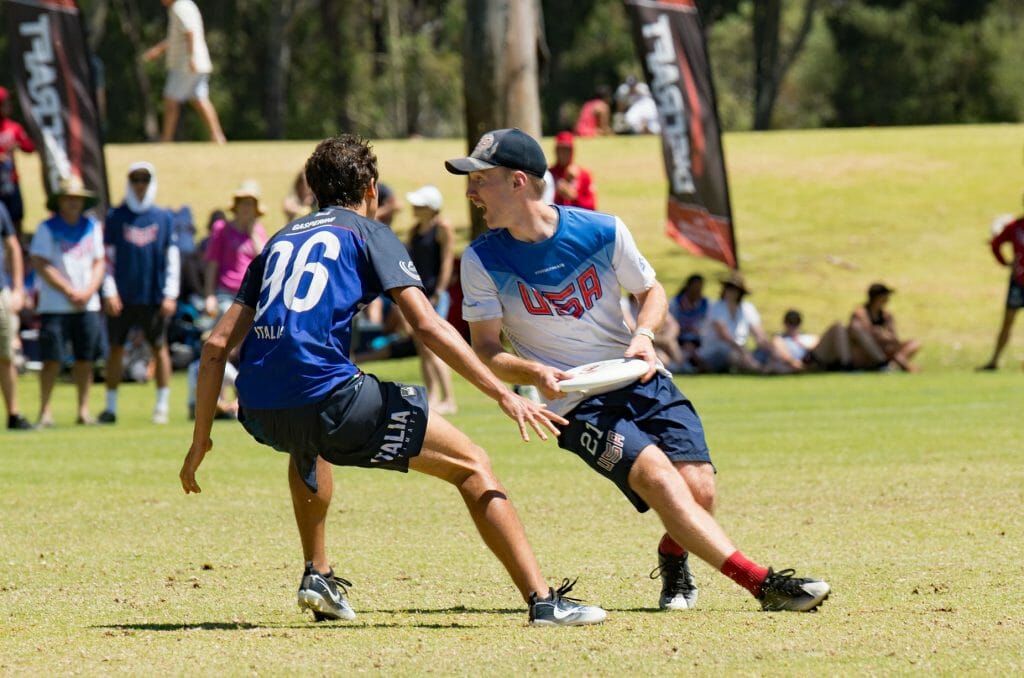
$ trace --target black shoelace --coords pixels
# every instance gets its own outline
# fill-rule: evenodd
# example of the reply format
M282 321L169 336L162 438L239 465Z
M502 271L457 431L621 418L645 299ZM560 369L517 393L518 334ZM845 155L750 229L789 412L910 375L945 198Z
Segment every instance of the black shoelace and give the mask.
M655 580L660 578L664 574L666 576L669 592L676 594L685 594L691 592L694 588L691 584L689 579L686 575L684 567L686 560L682 557L666 557L664 561L654 568L649 575L650 579Z
M564 578L559 588L554 590L551 600L556 600L561 599L577 603L581 603L580 599L568 597L566 594L570 592L573 588L578 579L573 579L571 582L568 578Z
M762 585L762 591L770 590L779 592L789 595L798 595L804 592L801 587L805 580L794 578L795 570L790 568L775 572L769 569L769 573Z

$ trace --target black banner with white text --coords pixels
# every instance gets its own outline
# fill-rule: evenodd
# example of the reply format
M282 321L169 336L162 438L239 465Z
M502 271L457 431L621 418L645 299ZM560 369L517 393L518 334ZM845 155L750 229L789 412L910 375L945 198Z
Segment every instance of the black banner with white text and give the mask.
M102 136L82 16L74 0L4 0L4 14L7 27L11 66L26 128L41 154L44 184L48 197L57 190L60 179L77 173L88 188L100 196L99 214L103 217L108 203L108 194Z
M694 0L624 0L633 24L634 40L660 117L663 153L669 184L667 235L690 252L719 260L734 268L739 268L714 90L702 27Z

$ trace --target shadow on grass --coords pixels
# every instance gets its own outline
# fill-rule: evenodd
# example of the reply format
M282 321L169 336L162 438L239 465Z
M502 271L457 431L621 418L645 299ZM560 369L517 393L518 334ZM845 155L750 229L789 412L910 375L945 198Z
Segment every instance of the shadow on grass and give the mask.
M349 629L358 630L391 628L452 629L464 629L483 628L479 625L456 623L422 623L360 622L336 621L315 622L311 620L304 623L260 623L238 622L154 623L138 623L99 625L90 628L125 631L178 632L194 630L215 631L234 631L288 629Z

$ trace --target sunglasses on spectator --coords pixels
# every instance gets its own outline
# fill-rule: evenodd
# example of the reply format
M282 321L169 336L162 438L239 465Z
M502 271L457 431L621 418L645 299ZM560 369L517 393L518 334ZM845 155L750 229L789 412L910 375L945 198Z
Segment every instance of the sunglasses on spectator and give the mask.
M130 183L137 184L146 184L150 183L150 175L133 175L129 177Z

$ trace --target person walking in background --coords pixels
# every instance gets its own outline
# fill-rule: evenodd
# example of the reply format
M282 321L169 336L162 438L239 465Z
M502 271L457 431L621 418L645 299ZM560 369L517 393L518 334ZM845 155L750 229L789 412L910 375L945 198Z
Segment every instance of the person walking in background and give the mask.
M614 483L640 513L653 508L667 529L657 549L662 587L660 609L690 609L696 605L697 589L687 558L691 551L750 592L766 610L808 611L819 606L831 591L824 581L794 577L794 570L773 571L744 558L712 516L715 500L714 470L700 420L694 407L655 358L653 340L667 309L666 293L619 217L576 208L546 205L542 200L545 159L539 143L515 127L485 133L470 156L445 162L448 172L468 176L467 197L482 210L489 231L472 242L462 256L463 314L470 326L472 346L486 365L507 383L536 385L552 410L566 418L557 443ZM648 364L646 375L631 384L564 394L558 382L571 376L567 370L586 363L624 358L639 358ZM637 298L636 328L631 335L624 322L620 301L621 288ZM602 536L615 521L609 514L601 524Z
M246 270L249 264L262 250L267 240L266 230L257 219L266 213L260 201L260 190L256 181L246 180L232 195L234 220L228 221L213 222L204 254L206 265L204 277L205 293L205 312L215 319L229 306L240 288Z
M22 251L14 225L5 206L0 202L0 240L3 244L0 248L0 389L5 403L7 416L7 429L12 430L31 430L33 425L21 414L17 398L17 373L14 360L19 327L19 315L25 301L24 274Z
M896 291L883 283L877 282L868 286L866 303L854 309L848 327L850 335L852 366L859 369L883 369L894 366L908 372L916 372L920 369L909 362L921 348L921 343L916 340L901 340L897 334L894 317L886 308L891 296Z
M30 153L36 149L21 124L10 118L12 105L9 91L0 85L0 201L6 208L12 221L16 233L20 238L24 211L22 197L14 157L15 148L23 152Z
M74 358L72 376L77 392L77 424L95 423L89 412L89 396L94 361L100 357L101 349L100 300L98 292L103 281L105 268L102 227L98 221L83 212L99 203L96 194L86 189L81 179L75 175L61 180L58 191L48 202L48 206L55 214L38 225L30 247L30 254L38 279L39 298L37 309L41 316L40 349L43 365L40 374L40 412L37 426L41 428L52 427L54 423L51 411L52 392L64 361L64 343L70 339Z
M556 162L549 169L555 183L554 204L578 207L592 210L596 209L596 195L590 171L574 162L574 141L572 133L567 131L558 133L555 140L555 148Z
M434 185L426 185L406 195L406 200L412 208L415 222L410 232L407 247L411 258L420 276L424 291L438 315L443 318L447 318L450 305L448 287L451 282L454 262L454 231L449 222L439 214L443 204L442 194ZM455 414L457 407L450 369L445 362L417 339L416 348L419 355L422 374L427 390L431 409L440 414Z
M241 361L237 383L242 425L257 441L289 454L288 481L305 564L298 592L298 604L319 620L351 620L357 616L345 597L350 582L335 575L326 551L326 523L333 493L332 464L405 472L412 469L450 482L458 490L485 544L502 563L528 606L532 625L561 626L601 623L606 611L564 597L573 586L567 580L557 590L547 586L513 505L492 470L487 454L437 412L429 412L423 387L380 381L349 361L352 321L359 308L379 293L392 296L420 340L445 359L516 422L524 441L531 426L543 440L561 419L542 406L514 395L483 365L453 327L432 310L405 249L387 226L373 220L377 203L377 160L368 143L349 134L321 141L307 162L306 176L321 208L316 214L287 225L252 263L238 297L215 327L202 352L192 444L179 473L185 493L200 492L195 473L209 450L214 409L228 353L241 343ZM356 556L353 543L345 545L348 558Z
M1024 306L1024 215L1006 224L993 238L990 243L993 255L1000 265L1011 267L1003 317L991 358L978 369L984 371L998 370L999 359L1009 339L1016 315L1020 308ZM1012 247L1012 257L1008 261L1002 250L1008 242Z
M217 112L209 98L209 80L213 69L206 41L202 16L194 0L161 0L168 13L168 33L165 39L145 52L142 57L147 62L166 54L168 74L163 93L164 114L162 137L163 142L173 142L178 123L181 104L187 101L199 112L210 133L212 141L218 144L226 143Z
M614 134L611 124L612 113L611 109L612 95L611 90L606 84L596 86L594 95L582 105L574 128L575 136L582 137L604 136Z
M106 406L99 416L100 423L116 423L118 389L123 374L125 345L130 330L135 326L140 329L155 358L156 401L152 417L154 424L168 423L171 370L171 360L167 342L168 326L176 311L180 287L180 258L172 212L156 207L157 179L154 166L147 162L134 162L128 168L124 203L108 212L104 233L109 269L103 286L104 306L107 314L109 352L106 363Z

